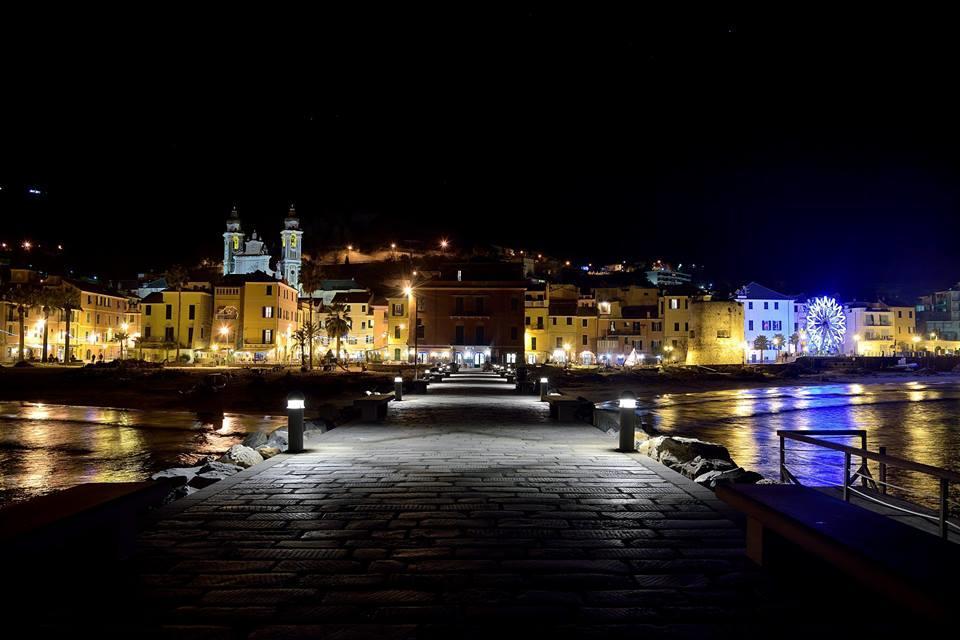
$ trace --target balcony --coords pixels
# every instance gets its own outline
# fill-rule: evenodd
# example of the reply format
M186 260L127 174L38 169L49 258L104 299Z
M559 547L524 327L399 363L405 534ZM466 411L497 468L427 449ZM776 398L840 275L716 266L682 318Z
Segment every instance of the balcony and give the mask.
M528 308L545 308L548 306L548 302L545 300L526 300L524 304Z

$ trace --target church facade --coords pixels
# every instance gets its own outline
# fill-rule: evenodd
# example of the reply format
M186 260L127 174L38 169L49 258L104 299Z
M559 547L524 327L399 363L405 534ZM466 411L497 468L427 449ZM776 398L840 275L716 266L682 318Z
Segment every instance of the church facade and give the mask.
M260 272L284 281L296 289L300 290L300 274L302 266L302 239L303 233L300 229L298 216L292 204L284 221L284 227L281 233L281 253L276 263L276 267L272 269L273 258L262 238L254 231L249 238L244 233L236 206L234 206L226 223L226 230L223 235L224 243L223 272L225 276L235 274L249 274Z

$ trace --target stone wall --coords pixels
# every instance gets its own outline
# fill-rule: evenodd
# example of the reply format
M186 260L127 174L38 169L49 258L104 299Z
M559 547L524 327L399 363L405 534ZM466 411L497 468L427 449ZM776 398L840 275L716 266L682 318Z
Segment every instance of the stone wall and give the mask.
M742 304L736 301L692 301L690 312L690 334L686 359L686 363L693 365L740 364L743 360L744 313Z

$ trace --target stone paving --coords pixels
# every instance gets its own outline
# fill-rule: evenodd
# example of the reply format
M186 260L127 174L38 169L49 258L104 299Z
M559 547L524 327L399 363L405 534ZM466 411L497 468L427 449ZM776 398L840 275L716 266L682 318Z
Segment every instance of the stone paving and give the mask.
M614 452L617 440L588 425L552 424L545 404L485 375L464 375L449 383L430 385L429 394L391 403L386 424L342 426L308 442L308 453L280 456L172 505L141 537L137 562L145 624L180 637L269 638L310 637L480 637L527 628L535 632L549 629L554 637L699 635L701 625L738 627L772 614L759 603L764 580L742 560L742 535L704 491L648 459Z

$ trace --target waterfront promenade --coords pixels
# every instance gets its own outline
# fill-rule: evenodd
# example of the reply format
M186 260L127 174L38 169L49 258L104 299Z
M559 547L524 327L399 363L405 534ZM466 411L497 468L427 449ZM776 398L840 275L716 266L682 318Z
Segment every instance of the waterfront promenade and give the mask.
M741 535L707 492L643 457L615 452L616 440L590 426L552 423L546 405L531 396L519 396L493 375L464 375L430 387L429 394L391 403L388 422L376 425L348 424L307 442L308 453L280 456L169 507L141 537L136 562L146 625L211 637L281 638L354 633L406 637L470 632L481 636L497 628L529 626L574 635L636 633L636 624L666 632L664 625L744 624L762 614L761 577L741 559Z

